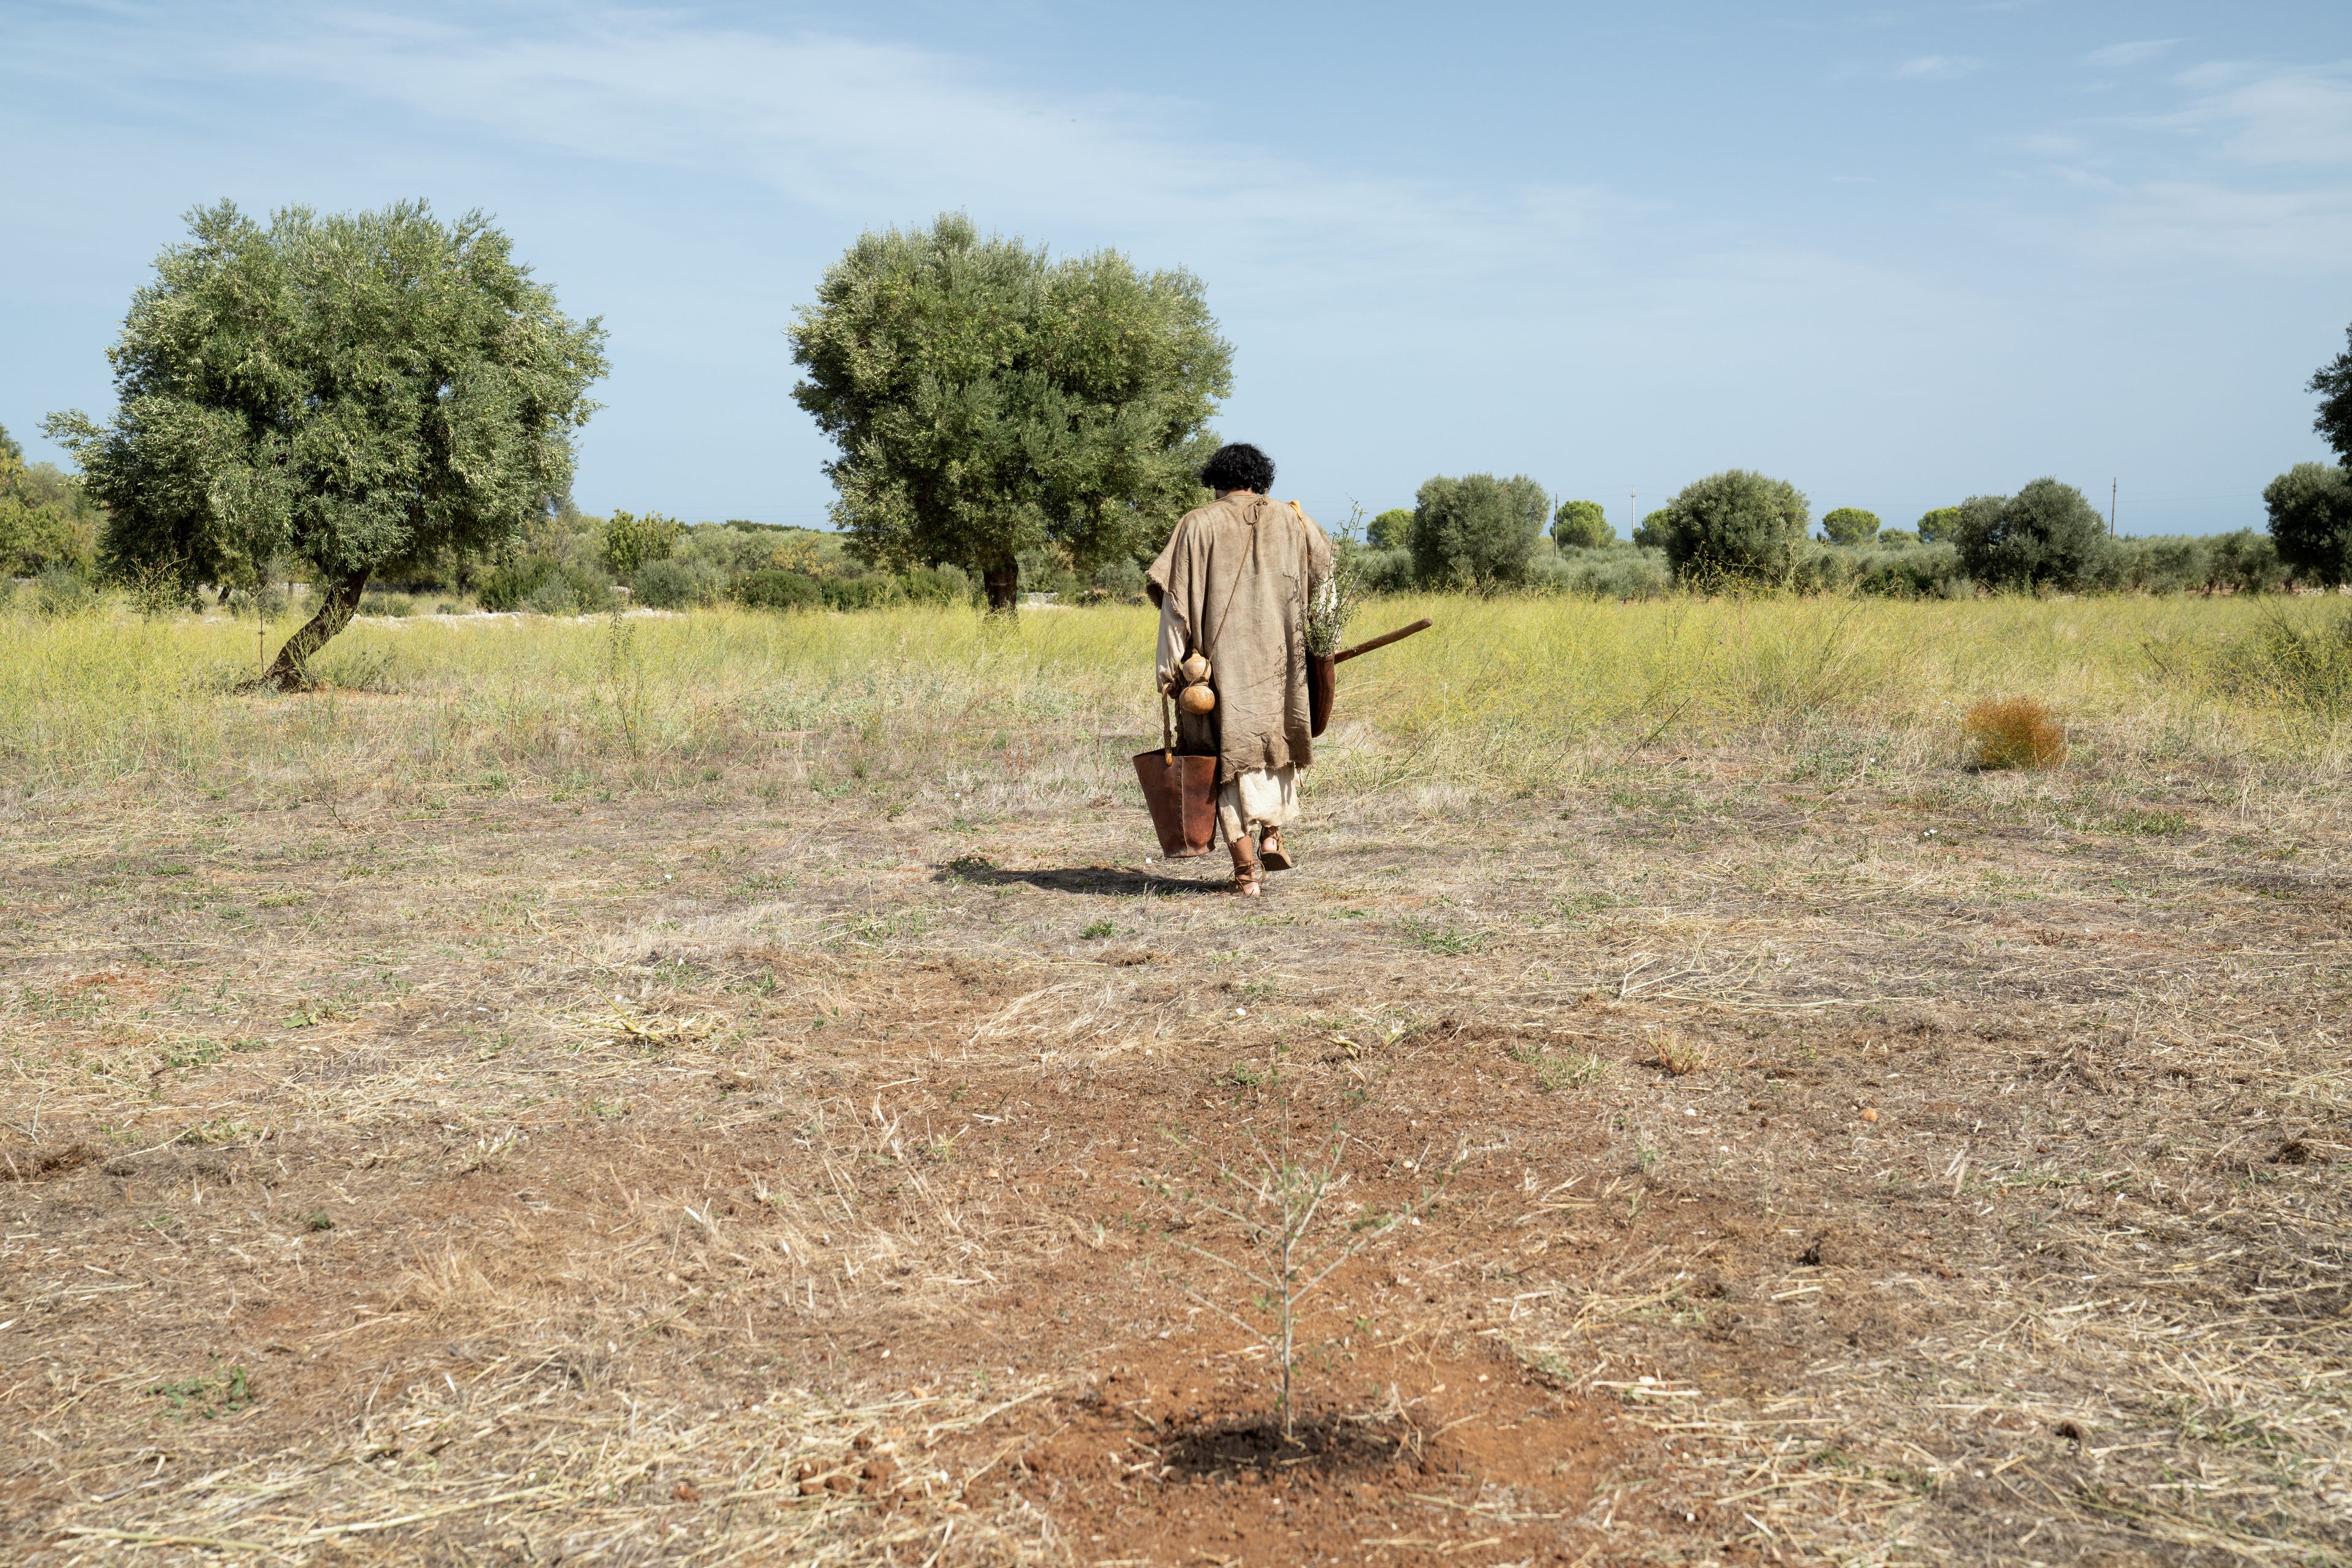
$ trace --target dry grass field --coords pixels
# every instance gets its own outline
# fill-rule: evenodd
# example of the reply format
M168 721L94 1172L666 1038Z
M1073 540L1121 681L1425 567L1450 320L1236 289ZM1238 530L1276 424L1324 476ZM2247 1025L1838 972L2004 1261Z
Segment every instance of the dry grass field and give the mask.
M2346 719L2262 660L2287 630L2336 636L2321 602L1428 602L1375 605L1361 630L1432 614L1437 631L1349 667L1291 871L1255 903L1221 895L1222 860L1158 862L1126 759L1157 735L1142 611L1043 611L1007 628L962 613L362 622L325 657L334 688L298 699L236 695L256 650L249 623L0 622L0 1559L12 1563L2352 1563L2352 856ZM1319 1147L1336 1123L1349 1137L1318 1236L1364 1244L1303 1306L1295 1442L1281 1439L1253 1292L1204 1258L1238 1237L1200 1198L1217 1166ZM2060 766L1972 771L1960 727L1981 699L2045 701L2067 728Z

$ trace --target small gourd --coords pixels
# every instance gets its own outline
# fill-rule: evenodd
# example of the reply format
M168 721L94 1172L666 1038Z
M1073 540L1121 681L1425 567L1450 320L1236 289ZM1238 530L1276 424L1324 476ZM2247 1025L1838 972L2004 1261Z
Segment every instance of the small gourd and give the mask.
M1185 657L1179 667L1187 686L1197 686L1208 681L1212 672L1211 661L1196 651Z
M1188 714L1202 715L1212 711L1216 704L1215 693L1206 683L1188 685L1180 693L1177 700L1178 706Z

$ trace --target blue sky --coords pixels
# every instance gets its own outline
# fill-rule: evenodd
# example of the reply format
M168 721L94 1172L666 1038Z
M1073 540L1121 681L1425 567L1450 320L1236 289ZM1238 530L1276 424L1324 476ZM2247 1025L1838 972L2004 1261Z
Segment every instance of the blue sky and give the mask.
M1106 247L1199 273L1236 353L1236 386L1218 426L1276 455L1279 489L1329 521L1404 503L1429 474L1520 470L1625 517L1710 470L1742 465L1794 479L1820 511L1859 504L1905 524L1927 508L2055 473L2104 501L2119 478L2124 532L2203 531L2260 523L2259 487L2292 462L2326 458L2303 384L2352 323L2352 5L2037 3L1782 6L1752 4L1115 6L1095 4L620 6L0 3L0 150L12 190L0 259L0 420L39 458L45 411L111 406L104 353L133 290L196 203L370 207L408 195L495 214L570 312L604 318L614 368L582 445L581 504L822 525L826 447L793 405L785 323L858 231L952 209L1062 251Z

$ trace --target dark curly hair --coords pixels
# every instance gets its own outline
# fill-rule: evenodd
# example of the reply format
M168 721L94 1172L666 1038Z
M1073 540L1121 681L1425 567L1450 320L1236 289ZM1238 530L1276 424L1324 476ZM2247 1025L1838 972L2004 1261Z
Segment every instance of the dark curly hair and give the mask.
M1202 482L1214 491L1246 490L1265 494L1270 490L1276 471L1273 460L1256 446L1242 443L1223 445L1211 457L1199 474Z

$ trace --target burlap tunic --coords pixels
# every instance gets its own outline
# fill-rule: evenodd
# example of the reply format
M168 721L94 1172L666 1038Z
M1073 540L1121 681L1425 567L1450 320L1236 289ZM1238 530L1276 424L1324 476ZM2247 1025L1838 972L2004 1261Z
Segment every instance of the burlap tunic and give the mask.
M1177 714L1181 752L1219 756L1221 784L1251 771L1280 772L1313 761L1303 621L1309 598L1331 574L1332 558L1328 538L1299 508L1255 495L1236 494L1186 513L1147 573L1147 592L1163 612L1163 676L1171 640L1175 658L1195 647L1211 660L1217 706L1207 715Z

